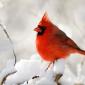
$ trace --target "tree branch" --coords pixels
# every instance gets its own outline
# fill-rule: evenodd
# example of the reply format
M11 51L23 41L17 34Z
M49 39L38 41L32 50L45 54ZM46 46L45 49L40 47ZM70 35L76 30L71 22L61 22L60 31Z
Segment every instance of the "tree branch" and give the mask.
M17 59L15 51L14 52L13 42L8 33L6 29L5 30L5 26L0 23L0 25L7 37L11 44L12 48L15 61L15 65L17 60Z

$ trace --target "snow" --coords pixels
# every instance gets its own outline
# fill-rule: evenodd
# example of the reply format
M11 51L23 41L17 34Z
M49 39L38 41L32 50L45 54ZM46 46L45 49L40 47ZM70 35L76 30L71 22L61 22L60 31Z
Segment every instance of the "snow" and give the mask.
M74 85L78 84L81 85L85 85L85 74L83 74L85 68L83 68L85 65L85 57L79 54L74 54L76 55L72 55L68 58L70 59L67 59L65 67L64 73L62 77L59 81L60 81L62 85Z
M40 69L40 64L41 66L40 61L36 61L32 60L34 61L21 60L21 61L17 63L15 67L17 71L14 75L12 75L7 78L7 82L5 82L10 84L8 85L12 85L14 83L21 83L27 80L28 80L34 76L39 75ZM22 76L21 77L21 75L22 75ZM11 81L11 82L10 83L10 81Z
M58 65L57 65L57 63L55 63L53 68L53 65L50 66L49 69L46 71L47 66L48 67L49 62L44 62L43 60L41 61L41 59L38 59L37 57L41 57L39 55L37 55L36 54L31 57L29 60L23 59L16 63L15 68L16 69L16 73L15 73L7 77L6 81L5 81L5 85L14 85L14 84L19 84L19 83L22 83L25 82L24 84L26 84L26 82L25 81L28 81L29 82L28 85L56 85L56 82L54 80L55 79L55 76L57 73L60 73L64 71L61 71L61 70L64 70L64 68L62 68L63 66L62 66L62 63L58 63ZM61 70L60 69L58 70L58 69L56 69L56 66L58 66L59 69L59 66L60 66L60 68L62 68ZM64 60L62 59L57 62L62 62ZM34 78L34 79L32 79L33 77L38 76L40 77ZM61 64L61 66L59 64ZM54 70L55 67L55 70ZM34 56L36 56L34 57ZM34 58L34 59L33 58ZM64 62L63 63L64 63ZM58 65L59 65L59 66ZM59 72L60 71L60 72Z
M7 63L6 67L0 72L0 84L1 84L4 78L8 75L17 71L15 70L14 65L14 60L9 60Z
M53 69L56 74L60 74L58 73L63 74L65 67L65 59L60 59L56 61L54 65Z
M37 81L36 85L56 85L56 83L52 80L47 79L49 78L44 78L40 79L39 81Z
M84 57L82 57L77 54L71 55L69 58L65 59L60 59L56 61L55 62L55 63L51 65L47 71L46 70L47 66L48 68L49 62L46 62L42 60L38 54L33 54L35 55L32 55L30 59L26 60L28 59L22 59L16 63L15 68L13 64L7 65L6 71L5 73L3 69L3 73L6 74L8 66L12 67L12 70L8 71L11 72L15 71L14 68L15 70L16 68L16 73L12 74L7 77L5 83L4 81L4 85L16 85L18 84L23 85L57 85L56 81L55 83L55 78L57 74L62 74L64 75L60 78L59 83L61 83L63 85L71 85L80 84L84 85L85 83L85 68ZM74 56L80 61L76 61L76 59L71 58ZM74 66L77 69L73 69Z

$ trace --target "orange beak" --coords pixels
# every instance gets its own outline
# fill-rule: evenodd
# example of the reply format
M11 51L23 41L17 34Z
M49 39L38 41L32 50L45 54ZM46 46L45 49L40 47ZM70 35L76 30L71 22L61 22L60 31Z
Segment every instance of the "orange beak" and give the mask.
M41 32L41 29L38 27L34 29L34 31L39 32Z

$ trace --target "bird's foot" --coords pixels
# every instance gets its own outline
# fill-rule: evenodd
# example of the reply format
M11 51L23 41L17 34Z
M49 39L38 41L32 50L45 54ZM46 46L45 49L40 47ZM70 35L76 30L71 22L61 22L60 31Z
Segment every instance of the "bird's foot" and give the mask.
M59 82L59 81L63 74L58 74L55 76L55 80L54 81L58 84L56 85L61 85Z

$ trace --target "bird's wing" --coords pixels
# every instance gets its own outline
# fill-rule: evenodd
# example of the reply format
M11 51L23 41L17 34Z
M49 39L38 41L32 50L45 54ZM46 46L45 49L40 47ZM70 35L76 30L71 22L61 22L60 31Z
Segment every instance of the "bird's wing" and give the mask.
M59 30L60 31L56 33L56 35L61 41L65 41L69 38L67 36L63 31Z
M78 47L78 46L72 39L68 38L67 43L68 45L79 50L81 49Z
M61 41L65 44L73 48L80 49L76 43L70 38L62 31L60 30L59 34L60 38Z

